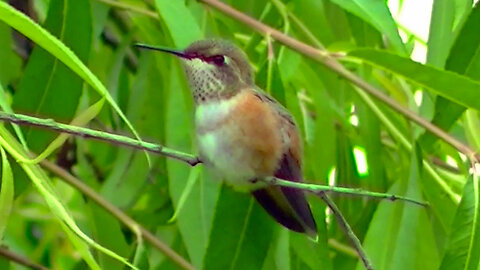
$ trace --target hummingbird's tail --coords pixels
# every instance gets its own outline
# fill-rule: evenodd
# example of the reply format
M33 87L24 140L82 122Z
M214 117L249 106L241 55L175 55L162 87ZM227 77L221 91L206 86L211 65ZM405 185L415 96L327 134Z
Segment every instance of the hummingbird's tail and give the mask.
M256 190L252 192L256 199L273 218L286 228L298 232L305 233L313 239L317 239L317 228L308 203L302 191L285 187L273 186L269 186L264 188Z

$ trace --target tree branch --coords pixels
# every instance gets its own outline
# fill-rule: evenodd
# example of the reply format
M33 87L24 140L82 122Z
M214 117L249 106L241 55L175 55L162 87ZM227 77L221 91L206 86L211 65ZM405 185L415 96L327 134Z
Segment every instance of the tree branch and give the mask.
M280 186L294 188L306 191L311 192L318 195L329 192L332 193L342 194L367 197L380 199L384 199L392 201L400 200L403 201L419 205L420 206L427 207L428 203L419 201L408 197L385 193L367 191L360 189L340 187L336 187L315 184L303 183L288 181L273 177L265 179L267 183Z
M336 218L339 225L346 234L355 250L356 250L358 254L361 259L365 269L369 270L373 270L373 267L365 251L362 246L360 241L355 234L337 206L324 192L319 192L318 194L321 198L327 205L329 207Z
M116 145L126 146L162 155L179 160L186 163L192 167L202 162L199 158L193 155L165 147L164 146L143 141L138 141L134 139L127 137L86 128L59 123L51 119L45 119L19 114L11 114L0 111L0 120L15 123L21 125L27 125L39 127L70 134L81 137L94 139L107 142ZM269 184L294 188L311 192L318 193L319 191L353 195L392 200L390 201L400 200L427 207L427 203L422 202L409 198L386 193L373 192L350 188L340 187L332 187L323 185L303 183L293 182L272 177L264 180Z
M152 152L176 159L184 162L192 166L194 166L201 162L198 158L192 155L151 143L135 140L127 137L70 125L58 123L51 119L44 119L18 114L9 114L4 112L0 112L0 120L21 124L36 126L83 137L96 139L119 145L127 146ZM320 196L332 211L339 223L340 227L344 230L362 261L366 269L373 269L369 260L358 239L334 203L328 197L324 192L336 192L336 193L387 199L393 201L398 200L402 200L424 206L428 204L405 197L383 193L365 191L358 189L354 189L293 182L272 177L264 180L269 184L294 188L301 190L312 192ZM68 183L73 186L102 207L134 231L138 229L141 235L149 242L163 252L176 263L186 269L194 269L191 265L152 234L114 206L104 199L82 182L58 166L44 159L41 163L45 168L58 175Z
M0 247L0 255L9 260L24 266L35 270L48 270L48 268L33 262L27 258L20 255L12 251L7 249L4 247Z
M360 88L370 95L387 105L408 119L421 126L430 132L454 147L459 151L463 153L474 162L480 162L480 155L474 150L468 146L438 127L422 117L401 105L396 101L385 94L379 89L365 81L363 79L347 69L335 59L330 56L329 52L315 48L307 44L290 37L275 29L266 25L259 21L217 0L198 0L198 1L215 8L221 12L234 19L245 24L258 32L262 34L269 35L276 40L288 47L310 58L319 62Z
M19 114L11 114L3 112L0 112L0 120L15 123L21 125L26 125L39 127L64 133L66 133L81 137L94 139L107 142L112 144L126 146L170 157L184 162L192 166L198 165L201 161L196 156L175 150L156 144L140 141L123 136L76 126L69 125L56 122L52 119L45 119Z
M131 218L92 189L83 182L62 168L51 162L44 159L40 164L45 168L58 176L68 184L74 187L91 200L99 205L125 225L133 230L137 228L143 238L153 246L162 252L165 256L169 258L180 267L187 270L194 270L195 268L181 256L160 240L152 233L143 227Z

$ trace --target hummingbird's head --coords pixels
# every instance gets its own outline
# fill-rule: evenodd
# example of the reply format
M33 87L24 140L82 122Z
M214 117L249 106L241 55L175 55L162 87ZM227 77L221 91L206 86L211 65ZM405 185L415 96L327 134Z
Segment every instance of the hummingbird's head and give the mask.
M194 42L184 50L180 51L143 45L136 45L145 48L154 49L170 53L178 56L181 60L196 104L204 103L209 101L228 98L233 96L243 88L254 85L253 71L244 52L234 44L225 40L209 39Z

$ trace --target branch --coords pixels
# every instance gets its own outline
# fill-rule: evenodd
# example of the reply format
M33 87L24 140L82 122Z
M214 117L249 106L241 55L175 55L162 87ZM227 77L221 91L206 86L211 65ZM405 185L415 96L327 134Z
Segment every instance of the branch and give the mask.
M4 247L0 247L0 256L2 256L8 260L15 262L19 264L35 270L48 270L48 268L41 265L35 263L31 261L27 258L20 255L12 251L7 249Z
M194 166L201 162L198 158L193 155L171 149L151 143L136 140L123 136L65 124L58 123L51 119L44 119L18 114L11 114L0 111L0 120L26 125L36 126L82 137L95 139L108 142L114 144L132 147L137 149L141 149L173 158ZM324 192L334 192L336 193L387 199L392 201L401 200L424 206L428 204L406 197L383 193L365 191L358 189L354 189L292 182L272 177L264 180L269 184L294 188L312 192L319 196L325 201L336 217L341 227L346 233L348 237L357 251L359 256L367 269L372 269L369 261L359 241L341 214L336 206L327 196ZM58 166L46 160L42 160L41 165L59 176L109 212L124 224L133 230L138 230L145 239L160 250L167 256L185 269L195 269L188 262L155 237L152 233L145 229L113 205L108 202L82 182Z
M275 29L266 25L255 19L217 0L198 0L198 1L215 8L230 17L245 24L260 33L265 35L269 35L276 40L288 47L314 60L319 62L360 88L370 95L382 102L401 114L408 119L421 126L430 132L454 147L475 162L480 162L480 155L474 150L468 146L438 127L422 117L401 105L396 101L385 94L379 89L362 79L362 78L351 72L329 55L329 52L315 48L307 44L290 37Z
M408 197L385 193L366 191L361 189L340 187L336 187L314 184L296 182L288 181L273 177L265 179L265 182L274 185L293 188L297 189L311 192L320 196L322 194L328 192L340 194L344 194L356 196L360 196L381 199L386 199L392 201L399 200L415 204L420 206L427 207L428 203L419 201Z
M88 186L84 184L84 181L80 180L62 168L51 162L44 159L40 164L48 170L61 178L65 182L78 190L87 197L99 205L125 225L131 229L134 230L138 229L142 237L153 246L162 252L165 256L169 258L180 267L187 270L194 270L195 268L187 261L159 239L152 233L143 227L115 206L106 200L100 195Z
M346 220L341 213L340 209L337 206L324 192L319 192L318 194L321 198L327 205L329 207L336 218L339 225L342 229L344 231L347 233L347 237L349 238L351 243L361 259L365 269L369 270L373 270L372 265L365 251L362 246L360 241L355 234L351 228Z
M185 162L191 166L195 166L201 162L196 156L168 148L160 145L137 140L127 137L81 127L64 124L56 122L52 119L45 119L19 114L11 114L3 112L0 112L0 120L15 123L21 125L26 125L39 127L64 133L66 133L85 138L91 138L113 144L131 147L136 149L145 150L149 152L166 156Z
M202 162L199 158L193 155L165 147L161 145L140 141L127 137L86 128L59 123L51 119L45 119L19 114L11 114L0 111L0 120L15 123L22 125L27 125L34 126L87 138L91 138L117 145L125 146L148 151L153 153L162 155L179 160L186 163L192 167ZM409 202L423 206L427 206L427 204L410 198L384 193L365 191L360 189L356 189L341 187L333 187L314 184L300 183L288 181L272 177L265 179L266 182L275 185L289 187L309 191L314 193L323 192L335 192L335 193L386 199L393 201L398 200Z

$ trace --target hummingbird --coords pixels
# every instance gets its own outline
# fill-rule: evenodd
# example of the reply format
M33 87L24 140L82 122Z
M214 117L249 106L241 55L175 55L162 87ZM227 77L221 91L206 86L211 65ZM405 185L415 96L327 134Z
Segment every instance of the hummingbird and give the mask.
M179 58L185 72L195 105L195 128L200 160L227 183L237 189L245 190L251 193L259 204L279 223L290 230L306 234L315 240L317 236L317 229L311 210L303 192L297 189L266 184L262 179L273 177L289 181L302 182L302 143L297 126L291 114L271 96L255 85L253 70L245 53L233 43L226 40L208 39L194 42L184 50L156 47L144 44L136 44L137 47L169 53Z

